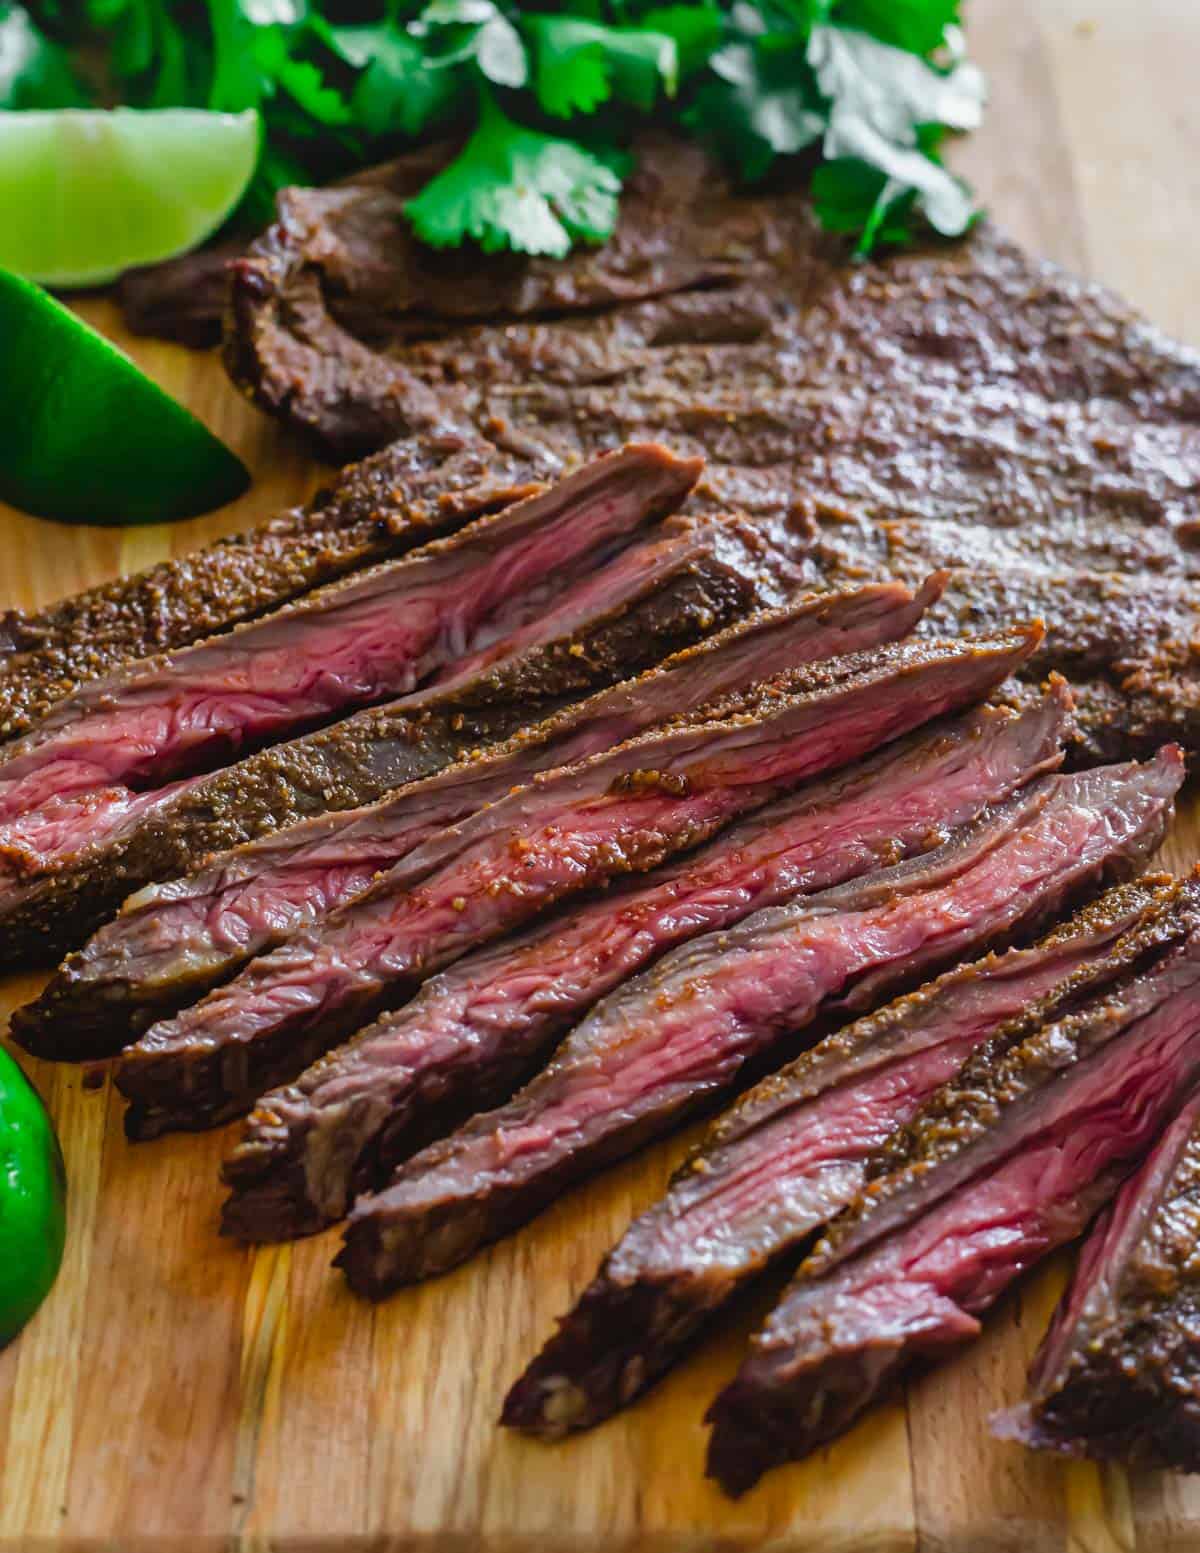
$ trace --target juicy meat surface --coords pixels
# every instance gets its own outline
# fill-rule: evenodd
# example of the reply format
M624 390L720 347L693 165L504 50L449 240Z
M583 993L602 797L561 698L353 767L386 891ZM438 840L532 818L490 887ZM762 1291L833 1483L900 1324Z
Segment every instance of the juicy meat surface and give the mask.
M1200 884L1186 880L1114 945L1114 980L1089 997L1073 996L1071 983L980 1048L960 1073L926 1104L896 1150L907 1162L856 1199L844 1230L809 1259L752 1342L749 1356L711 1408L710 1472L732 1493L744 1492L772 1464L800 1457L846 1428L914 1356L936 1353L978 1335L980 1316L1023 1271L1078 1233L1113 1194L1200 1076Z
M697 854L609 893L572 914L467 958L425 985L415 1001L369 1028L258 1105L223 1173L233 1188L222 1222L226 1233L272 1239L315 1230L347 1213L355 1191L379 1185L414 1145L508 1095L516 1079L597 1000L676 944L735 922L760 908L826 887L937 844L943 835L1057 763L1069 713L1061 686L1023 717L988 707L904 739L857 767L800 790L720 835Z
M1033 626L1001 637L949 643L891 646L798 669L708 704L706 722L643 735L589 760L541 776L462 824L469 841L451 864L423 879L421 847L361 896L251 964L240 976L173 1020L155 1026L121 1058L117 1082L134 1103L127 1121L132 1133L145 1136L169 1126L201 1126L241 1110L261 1092L294 1076L330 1046L414 991L417 983L469 949L514 929L553 902L626 872L644 872L802 781L847 763L918 725L981 697L1034 649L1041 630Z
M564 260L431 255L403 231L397 212L432 164L430 154L381 169L371 188L287 191L278 222L235 268L227 363L247 393L337 457L452 425L533 457L574 458L622 436L654 436L709 458L708 482L735 508L752 493L755 514L801 503L820 525L813 568L828 577L925 574L933 565L953 565L960 574L931 630L972 630L967 617L1034 618L1013 593L1037 593L1036 613L1055 625L1025 675L1035 686L1054 668L1080 684L1080 762L1149 754L1168 738L1200 748L1200 614L1186 580L1197 573L1195 502L1200 480L1200 356L1160 334L1117 298L1027 254L985 225L964 242L855 265L815 227L805 191L739 197L697 148L650 134L641 141L613 241Z
M716 1311L781 1258L794 1258L815 1231L854 1199L882 1145L995 1029L1086 966L1093 975L1116 938L1171 885L1159 880L1118 886L1031 948L995 954L945 973L941 978L838 1031L752 1090L718 1121L676 1172L666 1195L634 1221L569 1315L508 1394L503 1423L550 1439L595 1424L632 1400L683 1354Z
M665 654L688 647L749 613L795 596L798 585L796 547L803 542L803 528L787 522L751 528L743 518L728 516L672 518L599 571L567 586L555 605L480 652L459 661L452 673L410 696L353 714L328 728L264 749L229 767L171 788L137 794L112 789L101 796L107 834L71 851L64 841L51 869L0 883L0 963L15 965L47 960L78 944L135 889L189 871L199 860L323 812L357 807L533 725L572 701L657 663Z
M748 1064L773 1063L794 1051L818 1013L866 1009L898 986L1030 927L1104 874L1138 865L1161 838L1183 773L1178 751L1168 751L1152 766L1111 767L1072 777L1047 776L934 851L819 895L757 913L738 925L681 947L603 1001L563 1043L552 1062L504 1108L476 1117L456 1134L409 1160L383 1192L356 1203L340 1260L356 1290L372 1295L447 1269L529 1217L583 1174L629 1151L733 1087Z
M798 665L906 636L938 591L937 577L916 595L899 584L870 585L841 594L824 594L753 615L637 679L622 682L525 731L516 738L411 784L379 804L324 814L215 857L196 872L142 892L61 967L35 1004L18 1013L14 1027L28 1049L62 1055L65 1045L94 1054L115 1050L165 1012L172 1012L234 974L245 962L349 900L416 847L442 832L440 849L425 847L428 872L452 856L460 838L449 826L497 800L537 772L602 752L656 724L697 712L712 698ZM455 677L454 684L472 683L490 666L471 664Z
M37 612L0 612L0 741L26 732L57 700L125 663L181 648L287 604L309 590L427 543L476 518L533 495L555 467L535 458L502 452L482 437L449 437L389 447L342 471L332 486L247 533L217 540L209 546L67 598Z
M1200 1314L1197 1246L1200 1241L1200 1095L1191 1096L1136 1173L1130 1177L1090 1231L1080 1253L1072 1282L1059 1306L1032 1367L1026 1402L993 1420L993 1432L1040 1449L1121 1462L1133 1467L1195 1471L1200 1464Z
M20 877L52 868L55 858L104 837L125 820L133 796L237 757L238 752L332 720L345 711L405 694L472 651L536 618L564 579L626 546L635 530L674 511L694 484L701 466L649 445L632 446L595 462L548 490L413 555L328 586L260 621L243 624L225 635L102 678L59 702L25 736L8 747L0 764L0 872Z

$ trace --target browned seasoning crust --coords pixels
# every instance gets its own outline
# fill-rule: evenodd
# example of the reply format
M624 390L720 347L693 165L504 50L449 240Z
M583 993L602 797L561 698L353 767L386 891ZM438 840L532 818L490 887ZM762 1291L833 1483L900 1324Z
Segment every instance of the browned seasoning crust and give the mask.
M305 506L290 509L259 528L70 597L39 612L10 611L0 616L0 740L21 734L62 695L126 662L190 644L290 602L307 591L382 560L391 559L535 491L547 465L500 452L480 439L451 438L392 446L349 469Z
M1097 1222L1084 1243L1072 1283L1061 1302L1033 1366L1026 1404L995 1421L996 1432L1041 1449L1126 1463L1130 1467L1195 1471L1200 1467L1200 1157L1200 1095L1192 1095L1152 1153Z
M528 730L582 696L652 667L664 656L688 648L764 604L777 602L778 580L760 546L740 552L727 547L701 551L647 594L607 610L571 635L535 645L497 663L445 693L424 693L418 705L397 703L361 712L325 729L258 752L187 789L124 836L86 850L45 878L5 912L0 967L47 962L79 943L137 888L187 872L201 859L322 813L373 803L389 791Z
M402 232L396 213L434 154L381 168L371 188L288 191L276 224L235 269L226 358L243 391L338 457L452 423L529 454L572 460L622 437L651 435L709 458L708 498L759 514L798 504L821 526L813 573L837 579L920 574L947 564L958 574L929 630L972 630L1040 614L1054 629L1024 677L1034 685L1056 668L1078 686L1081 732L1076 761L1149 754L1167 737L1200 747L1200 619L1190 582L1200 568L1196 512L1200 483L1200 356L1164 336L1116 297L1031 256L986 225L969 240L855 266L815 228L805 195L737 196L697 147L645 136L612 243L559 261L430 254Z

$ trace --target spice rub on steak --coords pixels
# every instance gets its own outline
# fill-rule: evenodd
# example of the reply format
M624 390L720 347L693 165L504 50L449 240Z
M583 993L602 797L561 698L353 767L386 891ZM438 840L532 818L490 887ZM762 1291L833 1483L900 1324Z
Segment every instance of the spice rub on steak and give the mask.
M105 1055L236 972L246 962L349 900L414 848L443 833L422 852L428 872L450 859L461 843L453 824L505 795L537 772L602 752L659 723L698 712L713 698L800 664L904 637L937 593L941 580L935 577L915 596L900 583L876 584L751 614L711 639L635 679L622 681L496 745L404 786L378 805L328 812L207 860L201 870L141 892L78 953L69 957L35 1003L14 1015L14 1030L27 1048L42 1056ZM760 595L779 591L778 579L764 572L752 584ZM670 640L666 630L641 642Z
M106 583L34 612L0 611L0 741L23 733L61 697L126 663L184 647L287 604L309 590L442 537L471 520L534 494L554 470L538 460L500 451L484 439L449 436L389 447L344 471L305 505L292 508L249 532L226 538L133 575Z
M1200 1313L1198 1309L1197 1245L1200 1240L1200 1096L1197 1092L1185 1103L1137 1172L1130 1177L1090 1231L1080 1252L1072 1282L1056 1311L1031 1370L1026 1402L993 1419L993 1433L1034 1447L1151 1469L1170 1468L1194 1473L1200 1466Z
M979 1318L1023 1271L1079 1233L1145 1153L1200 1076L1200 880L1179 883L1115 944L1098 990L1085 970L986 1042L873 1161L878 1174L807 1261L751 1344L750 1356L710 1409L709 1471L732 1493L742 1493L775 1463L801 1457L846 1429L914 1357L936 1355L979 1334Z
M52 873L22 881L4 902L0 951L11 965L54 958L79 943L137 888L189 872L200 860L314 816L374 802L390 791L472 756L538 723L569 703L657 663L662 655L688 646L755 610L795 595L795 529L787 521L766 529L737 518L671 518L649 539L635 544L616 561L567 589L558 605L470 660L460 660L453 676L395 702L365 710L317 732L269 748L170 793L147 795L146 809L107 838L58 861Z
M409 1160L382 1192L355 1204L340 1260L354 1289L376 1298L405 1283L448 1270L487 1242L515 1228L586 1173L634 1149L732 1088L746 1070L794 1053L818 1015L867 1009L898 987L1032 927L1107 872L1136 867L1161 838L1184 771L1177 749L1148 766L1109 767L1069 777L1046 776L933 851L826 892L757 913L729 930L708 935L669 953L655 968L612 993L567 1037L550 1064L503 1108L476 1117L456 1134Z
M1010 620L1014 588L1038 593L1038 613L1055 625L1025 676L1036 685L1054 668L1080 684L1081 761L1150 754L1167 737L1200 749L1200 612L1184 579L1196 576L1200 452L1200 356L1166 338L1117 298L1025 253L985 224L964 242L854 265L814 225L806 192L738 196L698 147L651 135L642 140L613 241L554 262L516 256L430 255L396 219L416 164L383 167L371 188L287 191L278 222L235 268L227 362L246 392L339 458L451 424L532 457L574 458L621 436L654 436L709 457L708 483L732 506L739 482L763 512L773 504L806 506L821 528L813 569L825 577L918 576L946 563L960 572L931 631L962 629L961 613Z
M596 1001L678 943L737 922L757 909L818 890L935 845L946 833L1057 763L1069 711L1063 687L1021 716L991 706L942 722L893 744L863 764L807 786L721 834L699 852L491 949L469 956L425 985L415 999L315 1065L294 1084L266 1095L248 1121L244 1137L222 1172L234 1190L223 1213L223 1230L247 1239L276 1239L315 1230L347 1213L355 1192L384 1185L390 1172L415 1146L508 1096L520 1076Z
M609 753L535 777L528 785L462 823L468 842L452 863L423 879L420 847L361 896L249 965L238 978L174 1019L152 1027L121 1059L116 1082L134 1103L126 1122L132 1135L207 1125L243 1110L264 1091L297 1075L325 1050L414 992L417 984L468 950L514 930L550 904L624 873L646 871L801 782L852 761L922 723L983 697L1035 648L1041 629L1030 627L993 638L890 646L791 671L708 704L704 722L688 722L634 738Z
M796 1257L815 1231L850 1203L864 1184L871 1161L895 1128L909 1123L921 1103L996 1029L1085 966L1095 968L1117 939L1170 884L1159 878L1145 883L1119 885L1033 947L1000 953L964 965L837 1032L757 1086L717 1122L674 1174L667 1194L635 1220L557 1331L510 1391L501 1418L506 1425L550 1439L593 1425L629 1403L680 1358L716 1312L773 1264Z
M558 485L421 552L313 594L274 615L164 658L139 663L66 697L0 760L0 917L12 924L40 915L47 894L57 907L86 861L172 806L211 768L250 748L332 720L357 706L386 701L425 680L484 668L488 656L557 635L588 601L603 597L609 579L590 573L616 551L615 578L635 596L644 580L639 558L623 555L639 528L676 504L695 479L698 467L652 447L632 447L589 465ZM555 611L550 600L578 573L583 579ZM21 935L6 935L10 954Z

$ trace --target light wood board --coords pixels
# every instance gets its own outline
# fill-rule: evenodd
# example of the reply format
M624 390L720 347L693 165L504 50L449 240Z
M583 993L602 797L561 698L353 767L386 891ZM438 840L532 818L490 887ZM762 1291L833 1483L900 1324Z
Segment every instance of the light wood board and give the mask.
M88 1090L77 1067L28 1064L61 1128L71 1185L67 1264L54 1294L19 1342L0 1358L0 1548L193 1550L615 1548L751 1547L1113 1553L1200 1547L1200 1482L1055 1463L990 1440L987 1412L1014 1397L1064 1275L1062 1259L1022 1285L989 1322L984 1339L868 1417L848 1438L804 1465L775 1472L735 1506L702 1480L703 1409L733 1369L756 1310L745 1311L637 1407L595 1433L553 1449L505 1435L493 1426L502 1395L632 1215L656 1196L687 1140L679 1137L610 1172L456 1274L374 1309L353 1299L328 1266L335 1238L247 1253L217 1239L217 1167L230 1133L127 1146L108 1084ZM968 4L973 50L992 75L990 124L958 156L1004 224L1032 246L1120 288L1170 331L1200 344L1200 95L1200 9L1193 0L978 0ZM213 357L123 337L112 305L90 300L82 309L241 452L257 474L251 494L203 522L126 531L55 527L0 510L0 605L34 605L253 522L313 489L322 475L280 430L239 401ZM1163 856L1177 868L1200 856L1200 814L1189 798ZM31 976L0 983L0 1020L39 985Z

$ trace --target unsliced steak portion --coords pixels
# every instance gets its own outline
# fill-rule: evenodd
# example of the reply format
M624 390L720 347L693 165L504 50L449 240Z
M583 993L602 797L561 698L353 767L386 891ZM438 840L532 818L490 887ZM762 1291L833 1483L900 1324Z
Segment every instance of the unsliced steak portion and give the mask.
M929 383L954 389L1012 384L1048 400L1123 399L1147 419L1194 418L1200 406L1200 367L1194 354L1165 340L1115 298L1030 257L986 228L969 243L860 266L846 264L843 249L818 231L806 190L740 197L696 145L653 134L642 137L613 238L601 249L576 252L565 261L433 254L410 236L402 212L414 184L412 161L394 163L372 188L287 191L280 200L280 219L234 268L226 361L233 378L264 408L298 426L324 451L343 458L452 418L483 428L490 415L506 423L499 436L538 435L547 408L564 429L591 388L628 384L622 403L664 416L690 402L696 425L719 438L730 426L713 412L713 396L742 383L747 417L782 390L849 380L871 388Z
M481 1245L521 1224L582 1175L626 1153L736 1085L747 1065L776 1062L805 1041L802 1033L820 1013L866 1009L897 987L1029 927L1106 873L1138 865L1161 838L1184 770L1177 749L1150 766L1111 767L1073 777L1044 777L1000 809L930 853L810 898L757 913L731 930L709 935L670 953L655 968L612 994L569 1036L551 1063L504 1108L477 1117L456 1134L409 1160L383 1192L356 1203L340 1259L354 1288L372 1296L454 1266Z
M1197 1246L1200 1235L1200 1095L1191 1096L1137 1172L1125 1184L1091 1230L1081 1250L1072 1283L1059 1306L1031 1370L1027 1400L1020 1407L993 1419L993 1432L1037 1448L1125 1463L1132 1467L1194 1471L1200 1468L1200 1309L1198 1305Z
M148 791L236 758L238 752L335 719L339 714L406 693L461 658L539 616L555 589L624 548L638 528L674 511L694 483L701 467L653 446L633 446L594 462L549 490L410 556L317 591L261 621L244 624L222 637L134 666L65 697L26 736L10 745L0 766L0 871L19 878L53 867L54 859L113 832Z
M21 735L60 698L127 662L185 646L286 604L310 589L413 549L476 518L534 494L537 480L551 478L556 468L539 459L502 452L484 438L442 437L394 445L343 471L332 487L248 533L231 537L126 578L106 583L36 612L0 612L0 740Z
M1023 717L988 707L902 740L861 765L803 789L723 833L698 853L517 938L470 957L424 986L417 998L314 1066L293 1085L271 1093L257 1107L223 1174L234 1189L222 1219L225 1232L253 1239L276 1239L315 1230L345 1215L356 1192L384 1184L390 1171L413 1147L504 1098L537 1058L597 1000L674 945L738 921L760 908L826 887L936 844L941 836L1058 762L1069 706L1061 686Z
M1 897L0 963L20 964L54 958L80 942L137 888L186 873L203 859L303 820L376 801L397 787L440 771L537 724L569 703L658 662L663 655L698 642L721 627L796 594L794 553L804 534L789 522L751 529L739 518L675 518L591 577L567 589L557 606L457 669L454 676L400 700L355 714L331 727L265 750L170 793L140 795L144 811L106 839L60 859L52 872L7 886Z
M518 737L403 787L381 804L322 815L216 857L192 874L141 892L77 954L70 956L36 1002L14 1016L14 1030L27 1048L41 1055L99 1055L115 1051L164 1014L178 1009L235 973L245 962L354 897L416 847L443 833L422 852L428 873L450 859L466 840L452 826L543 770L602 752L656 724L699 712L709 700L797 665L907 636L941 584L937 577L917 596L898 584L873 585L843 594L827 594L754 615L634 680L627 680L525 730Z
M126 324L134 333L170 339L197 349L215 346L221 341L223 316L229 287L228 264L245 253L246 240L227 239L176 258L126 271L115 285L115 296Z
M775 1262L797 1255L816 1229L850 1203L864 1184L869 1163L895 1128L909 1123L920 1104L996 1029L1065 981L1092 986L1105 975L1105 956L1115 941L1171 884L1161 876L1152 882L1118 885L1035 946L973 961L832 1035L778 1073L764 1080L717 1122L676 1173L664 1198L636 1219L575 1306L507 1396L502 1422L549 1439L593 1425L627 1404L682 1356L711 1316Z
M1041 629L1032 626L1002 637L929 645L892 646L796 670L708 704L709 722L642 735L605 754L540 776L502 801L461 823L468 842L452 863L425 878L420 847L368 891L249 966L238 978L177 1018L155 1026L123 1056L116 1079L133 1104L127 1121L131 1134L145 1136L173 1126L202 1126L236 1113L265 1090L298 1075L316 1056L413 992L419 982L471 948L513 930L549 904L623 873L647 871L798 783L849 762L923 722L977 699L1033 650Z
M1079 1233L1138 1161L1200 1075L1200 881L1183 883L1112 949L1121 975L1081 1006L1066 988L1064 1009L1040 1005L1017 1027L1004 1027L924 1108L891 1148L896 1167L860 1196L844 1223L804 1266L750 1346L750 1356L711 1408L709 1471L732 1493L741 1493L772 1465L802 1456L846 1428L914 1356L936 1354L979 1333L979 1317L1024 1270Z
M965 242L855 265L815 227L805 191L739 197L698 148L650 135L641 140L613 243L559 262L462 254L450 269L403 231L398 212L433 158L381 168L373 189L287 192L278 221L237 268L227 357L234 375L259 402L339 458L447 421L541 460L580 456L620 436L657 437L709 457L709 480L730 507L739 484L754 496L754 513L801 502L819 521L828 576L920 575L943 563L962 569L949 607L1009 620L1014 580L1042 594L1039 612L1056 626L1026 677L1035 684L1074 657L1093 660L1077 677L1083 732L1076 759L1093 762L1151 752L1166 738L1200 748L1200 611L1183 579L1197 575L1196 504L1200 481L1200 355L1167 339L1117 298L1023 252L985 223Z

